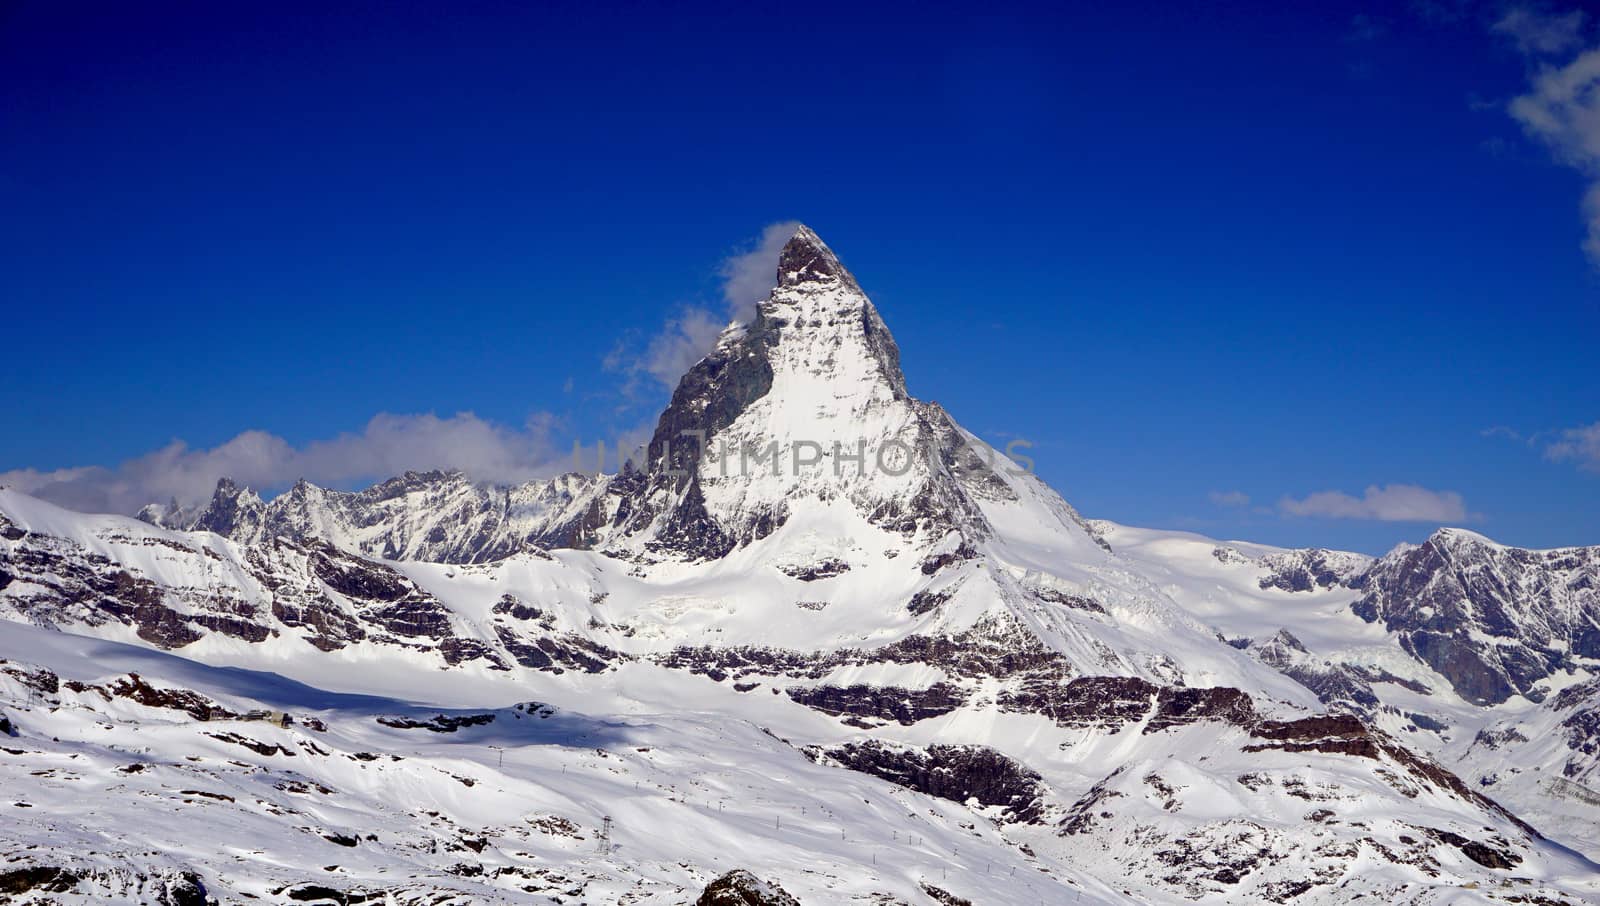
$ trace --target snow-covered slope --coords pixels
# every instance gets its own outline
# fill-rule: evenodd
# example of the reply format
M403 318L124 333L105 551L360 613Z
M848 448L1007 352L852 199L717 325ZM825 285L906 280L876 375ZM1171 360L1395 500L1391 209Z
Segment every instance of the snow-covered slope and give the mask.
M908 390L892 336L852 276L812 231L802 228L783 251L774 293L683 377L641 461L616 474L489 488L455 473L412 473L355 494L300 485L269 502L226 481L202 512L147 509L142 519L76 514L0 489L0 613L10 655L86 684L22 706L18 782L65 816L19 832L18 840L94 851L97 859L55 865L80 880L74 894L138 899L136 886L110 891L119 861L147 880L192 875L209 889L281 899L309 880L344 894L381 887L403 901L452 890L471 900L688 903L709 879L748 868L725 885L727 896L771 882L803 903L1006 903L1094 899L1343 902L1359 897L1434 903L1590 896L1595 865L1556 845L1430 756L1449 752L1398 704L1403 693L1431 704L1449 684L1351 607L1377 569L1369 559L1326 551L1282 551L1087 522L1055 493ZM193 699L143 689L189 689L226 711L291 710L294 726L217 732L209 713L126 702ZM146 814L174 855L153 859L115 829ZM123 734L151 741L152 774L112 772ZM590 846L599 812L641 837L597 858ZM220 856L176 843L195 830L263 841ZM318 875L324 825L341 838L374 834ZM318 811L248 784L267 778L310 785ZM582 846L526 827L549 814L585 829ZM100 766L63 785L29 765L64 760ZM115 783L139 788L116 815L89 814Z
M1590 650L1596 617L1595 578L1600 548L1535 551L1507 547L1464 529L1441 529L1421 545L1403 545L1379 560L1327 551L1289 551L1239 542L1221 542L1188 533L1131 528L1097 520L1095 527L1129 560L1190 612L1236 646L1304 685L1330 707L1353 713L1434 757L1535 824L1595 858L1600 858L1600 666ZM1525 691L1510 691L1513 676Z

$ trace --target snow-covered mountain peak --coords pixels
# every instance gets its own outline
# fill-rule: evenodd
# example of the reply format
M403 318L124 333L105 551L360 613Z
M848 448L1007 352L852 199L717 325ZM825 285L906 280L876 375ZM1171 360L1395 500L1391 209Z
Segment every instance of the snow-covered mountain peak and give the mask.
M1435 530L1424 543L1435 544L1443 547L1456 548L1484 547L1502 550L1505 546L1477 532L1461 528L1445 526Z
M886 387L895 398L907 397L904 374L900 371L898 347L875 307L831 249L809 227L800 226L781 252L774 291L759 307L754 329L775 331L779 349L787 354L774 363L801 367L784 368L791 383L817 379L836 384L846 381L862 381L878 389Z
M684 374L650 441L647 467L638 474L625 472L616 485L623 497L610 550L637 549L698 559L714 558L772 534L803 509L834 531L864 521L899 536L919 535L928 545L939 543L958 524L982 534L982 519L961 485L984 486L1003 497L1014 493L985 477L991 467L976 462L974 441L939 408L911 398L900 365L898 347L877 310L833 252L810 228L800 227L783 249L772 289L749 324L729 327L713 351Z

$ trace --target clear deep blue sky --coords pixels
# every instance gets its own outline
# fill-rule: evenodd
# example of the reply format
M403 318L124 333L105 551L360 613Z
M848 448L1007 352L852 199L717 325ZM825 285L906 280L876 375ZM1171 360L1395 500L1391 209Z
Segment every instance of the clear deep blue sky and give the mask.
M816 3L592 7L588 4L373 4L340 13L298 4L21 4L0 8L0 326L0 470L114 465L179 439L200 450L258 428L298 445L361 429L375 413L467 412L515 427L536 411L555 414L562 438L607 436L651 420L667 389L648 384L628 398L606 354L645 341L682 306L716 302L718 262L775 220L800 219L815 227L860 278L899 340L911 388L987 438L1028 437L1041 474L1089 516L1273 542L1382 550L1437 524L1284 515L1279 498L1400 483L1461 494L1476 530L1524 546L1600 543L1600 474L1542 455L1548 440L1482 436L1497 425L1530 435L1600 422L1600 279L1582 251L1581 177L1524 136L1503 105L1528 86L1528 62L1488 28L1501 11L1370 4L1088 4L1076 9L920 4L891 12ZM1249 495L1249 506L1215 504L1214 491Z

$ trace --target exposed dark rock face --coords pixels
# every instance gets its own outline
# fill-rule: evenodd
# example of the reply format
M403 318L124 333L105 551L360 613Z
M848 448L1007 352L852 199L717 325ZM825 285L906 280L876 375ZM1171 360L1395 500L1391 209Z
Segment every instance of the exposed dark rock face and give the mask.
M406 717L378 717L377 722L385 726L398 729L423 729L437 733L453 733L465 727L482 726L495 722L496 715L491 713L448 715L441 714L422 720Z
M910 789L940 798L962 803L975 800L984 806L1002 806L1004 821L1038 824L1043 814L1045 789L1039 774L995 750L976 745L934 745L924 750L899 747L873 740L820 750L819 754L843 767L880 777Z
M693 906L800 906L800 902L776 885L762 881L747 871L741 869L729 872L708 885Z
M1530 836L1539 839L1539 833L1497 803L1470 787L1456 775L1430 759L1419 755L1353 714L1324 714L1291 721L1264 720L1251 727L1251 735L1268 742L1244 747L1245 752L1274 749L1290 752L1317 752L1380 760L1383 756L1401 766L1412 779L1450 793L1509 820Z
M923 891L940 906L975 906L971 901L953 894L943 889L924 881L920 885Z
M393 569L345 555L330 545L315 543L310 546L311 573L336 592L354 600L378 603L398 602L414 594L417 590L410 582Z
M1112 813L1107 810L1112 800L1125 797L1124 793L1111 789L1110 785L1126 768L1119 768L1093 786L1089 791L1069 808L1066 818L1061 821L1058 833L1064 836L1073 836L1090 832L1094 829L1097 821L1112 818Z
M451 638L440 639L439 650L448 665L456 665L476 660L485 660L491 670L510 670L498 652L486 643L476 639Z
M1247 727L1257 719L1250 695L1229 687L1188 687L1160 686L1136 677L1078 677L1064 684L1037 683L1002 692L996 700L1004 710L1045 715L1062 727L1116 729L1143 721L1145 734L1203 721L1215 721Z
M54 696L59 692L60 684L59 676L47 668L30 665L12 664L0 658L0 672L8 675L32 691L48 696Z
M450 611L429 592L395 569L316 539L303 543L280 537L246 547L241 565L246 578L207 586L164 586L64 538L27 535L4 554L6 569L28 581L26 594L8 591L6 601L36 622L98 625L113 620L133 627L140 637L164 649L188 645L211 631L257 643L285 631L326 652L362 642L437 650L448 666L479 662L494 670L510 670L510 660L538 669L598 671L621 657L615 651L577 634L553 635L554 618L509 596L494 608L496 613L536 624L544 637L535 641L505 626L496 627L505 650L492 641L457 635ZM218 559L216 552L152 536L141 543L173 547L172 556L204 562ZM258 587L264 602L250 600Z
M53 866L30 866L0 870L0 894L13 895L20 895L32 892L51 893L65 893L71 891L81 880L77 874L67 869Z
M1600 699L1600 679L1593 679L1565 688L1551 700L1549 707L1558 711L1575 707L1591 699Z
M304 637L308 643L324 651L336 650L366 638L367 633L358 620L335 605L330 599L318 594L315 598L299 603L278 599L273 600L271 614L287 627L308 629L309 633Z
M1592 759L1600 753L1600 703L1575 710L1562 721L1561 726L1567 746L1579 755ZM1581 773L1585 763L1577 758L1567 761L1564 771L1568 777L1574 777Z
M212 738L248 749L260 755L269 757L280 754L291 758L296 755L295 751L283 745L263 742L231 732L205 734Z
M842 575L850 570L850 565L845 561L835 558L828 558L809 564L791 565L779 567L781 571L793 578L803 581L810 582Z
M218 901L210 896L202 879L193 872L185 871L163 881L158 897L160 906L214 906Z
M978 556L977 550L970 544L964 542L951 550L932 555L925 559L921 565L921 571L926 575L933 575L954 564L974 559Z
M1489 749L1499 749L1506 745L1527 742L1528 738L1521 731L1514 727L1490 728L1479 731L1474 737L1473 746L1482 746Z
M0 538L9 541L19 541L25 538L28 533L23 529L13 523L3 515L0 515Z
M923 690L855 685L847 687L827 686L788 689L787 694L790 699L827 714L846 717L891 720L903 725L910 725L923 720L947 714L961 707L966 702L966 695L960 688L947 683L939 683Z
M94 626L112 620L133 627L141 639L163 648L178 648L196 641L208 630L251 641L262 641L270 632L259 623L258 607L231 591L164 587L67 539L25 534L5 557L2 567L9 580L26 579L27 592L12 591L7 601L39 624L78 623ZM187 556L201 556L197 551L168 541L148 541L173 546Z
M803 678L819 678L828 672L823 662L829 657L818 653L805 653L786 649L746 646L719 648L702 646L698 647L679 647L657 658L657 663L663 666L705 676L717 682L754 675L785 675Z
M521 666L557 674L563 673L569 669L590 673L601 673L615 663L628 659L623 654L579 635L570 633L557 636L544 636L532 641L503 626L496 626L496 632L502 645Z
M442 605L430 596L418 595L366 611L365 618L380 627L400 636L425 638L439 640L446 638L451 633L449 613Z
M1034 589L1034 594L1041 600L1072 609L1105 615L1107 611L1102 604L1092 598L1079 595L1068 594L1055 589L1042 587Z
M1594 679L1570 687L1561 691L1546 705L1553 711L1571 711L1561 721L1560 728L1566 745L1573 753L1563 766L1563 775L1569 778L1576 778L1588 772L1600 758L1600 679ZM1491 735L1488 731L1479 732L1474 744L1484 743L1493 748L1508 742L1527 742L1527 738L1511 727Z
M1256 718L1254 706L1249 695L1237 689L1226 687L1210 687L1202 688L1164 686L1157 693L1155 711L1143 730L1146 734L1204 721L1218 722L1238 726L1250 725Z
M953 595L953 588L939 591L926 590L915 593L907 604L907 611L914 616L922 616L935 611L950 599Z
M1258 582L1262 589L1274 588L1291 592L1306 592L1337 587L1357 587L1363 575L1371 563L1369 558L1359 555L1316 548L1310 548L1267 555L1258 561L1269 570Z
M163 603L163 595L159 587L149 580L121 571L109 575L110 587L102 586L104 596L96 603L100 610L116 617L124 623L135 626L139 637L162 648L179 648L196 641L203 636L181 613Z
M656 659L661 665L707 676L717 681L759 675L784 675L805 679L818 679L837 667L887 663L937 666L952 678L1014 678L1026 681L1064 681L1074 672L1069 660L1039 643L1038 638L1012 621L988 620L955 635L912 636L878 648L849 648L831 652L802 652L785 649L745 646L724 648L702 647L680 647Z
M646 452L645 469L624 468L630 479L623 486L629 503L618 511L618 525L625 533L642 530L666 510L669 518L655 542L656 548L696 559L721 557L739 542L706 512L697 473L710 438L733 422L748 406L768 394L774 377L769 356L783 325L769 318L764 308L759 308L755 318L738 341L720 345L683 375L659 421ZM786 518L775 512L763 526L768 533Z
M334 650L375 635L380 640L396 637L444 642L453 636L448 610L437 599L392 568L316 541L304 546L284 539L249 549L246 557L261 584L272 593L271 614L284 625L308 630L305 641L323 650ZM331 597L329 591L347 600L349 607ZM466 657L472 652L457 648L456 655Z
M1340 703L1359 709L1369 711L1379 705L1379 699L1372 689L1371 683L1359 669L1340 664L1329 663L1312 655L1297 638L1286 630L1282 630L1262 645L1250 647L1260 661L1278 670L1315 693L1321 702L1330 705Z
M1153 710L1159 689L1155 684L1136 677L1078 677L1063 685L1047 681L1025 685L1017 689L1002 691L996 702L1005 710L1043 715L1063 727L1080 728L1090 727L1116 730L1128 724L1140 721Z
M1600 658L1600 548L1572 548L1548 551L1533 551L1501 546L1468 532L1443 528L1418 547L1401 547L1378 561L1360 582L1367 594L1352 606L1357 615L1399 633L1405 650L1447 678L1460 696L1479 704L1497 704L1516 694L1529 695L1536 683L1568 665L1571 656Z
M126 678L120 678L107 687L90 687L109 695L126 698L147 706L182 711L199 721L227 719L237 717L235 713L201 694L185 689L162 689L149 684L137 674L130 673Z
M555 629L555 620L553 615L533 606L525 604L514 595L507 593L492 608L493 613L507 615L519 620L539 622L545 629Z
M1522 861L1522 857L1511 849L1508 841L1498 838L1494 841L1500 845L1495 846L1466 838L1453 832L1430 828L1424 828L1425 832L1434 839L1454 847L1468 858L1479 864L1492 869L1512 869Z

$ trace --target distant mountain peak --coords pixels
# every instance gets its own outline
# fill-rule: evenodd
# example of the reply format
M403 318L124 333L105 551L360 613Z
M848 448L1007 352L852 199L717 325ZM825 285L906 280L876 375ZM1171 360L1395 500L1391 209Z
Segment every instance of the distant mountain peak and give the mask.
M806 283L821 283L836 282L841 283L859 291L855 279L815 231L802 224L784 246L780 254L777 278L779 287L788 287Z

